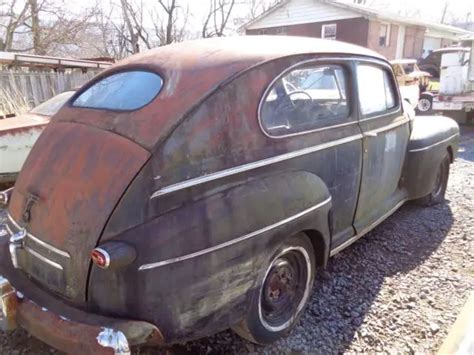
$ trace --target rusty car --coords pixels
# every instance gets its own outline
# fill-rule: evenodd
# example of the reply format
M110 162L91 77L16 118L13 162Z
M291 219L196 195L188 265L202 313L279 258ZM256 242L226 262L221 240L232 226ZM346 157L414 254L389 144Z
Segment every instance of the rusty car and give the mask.
M30 151L42 131L51 118L75 92L73 91L66 91L55 96L37 106L28 112L17 117L13 117L0 120L0 184L10 184L14 182Z
M431 108L431 101L427 98L431 98L432 94L430 93L426 93L430 88L430 80L431 74L420 70L417 65L415 59L398 59L390 61L397 81L402 99L407 101L413 108L420 112L428 112Z
M458 154L459 125L447 117L415 118L404 111L396 80L389 62L377 53L361 47L336 41L297 37L258 36L198 40L166 46L129 57L105 71L83 86L50 121L31 151L13 189L3 193L3 200L8 206L8 218L0 238L0 269L5 327L20 326L43 341L63 351L83 353L128 353L133 345L167 345L197 339L230 328L243 337L258 344L268 344L288 334L301 317L313 288L316 268L325 268L329 258L349 246L411 199L428 206L443 201L451 163Z

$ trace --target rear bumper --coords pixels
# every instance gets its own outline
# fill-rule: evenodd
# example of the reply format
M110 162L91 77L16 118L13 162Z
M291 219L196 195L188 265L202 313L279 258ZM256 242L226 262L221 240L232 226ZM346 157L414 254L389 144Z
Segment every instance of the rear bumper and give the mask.
M9 239L5 237L0 237L0 321L1 329L12 330L19 326L25 329L34 336L51 346L66 353L81 354L128 354L130 346L145 344L156 345L164 344L163 337L159 329L154 325L147 322L107 317L90 312L85 305L80 309L67 303L41 288L27 277L25 273L13 267L9 250Z
M68 353L79 354L129 354L131 345L149 344L158 345L163 342L163 338L159 330L150 323L138 321L121 320L88 314L89 323L78 322L67 318L37 304L14 289L8 280L0 276L0 308L2 329L11 331L20 326L36 337L54 348Z

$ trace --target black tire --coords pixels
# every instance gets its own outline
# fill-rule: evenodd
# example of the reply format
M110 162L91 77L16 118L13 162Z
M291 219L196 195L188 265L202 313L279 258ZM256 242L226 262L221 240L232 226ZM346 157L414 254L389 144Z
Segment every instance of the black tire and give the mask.
M427 195L417 200L417 203L424 206L432 206L443 202L445 198L445 194L447 186L449 176L450 164L450 160L448 152L443 159L438 169L434 187L432 191Z
M428 113L432 111L432 105L433 99L432 95L426 94L422 94L420 97L416 107L416 113Z
M258 286L254 292L251 303L246 316L240 323L232 328L240 336L254 343L265 345L271 343L288 334L298 322L304 310L310 296L314 281L315 269L315 260L313 246L306 234L300 233L291 238L281 246L268 262L261 278Z

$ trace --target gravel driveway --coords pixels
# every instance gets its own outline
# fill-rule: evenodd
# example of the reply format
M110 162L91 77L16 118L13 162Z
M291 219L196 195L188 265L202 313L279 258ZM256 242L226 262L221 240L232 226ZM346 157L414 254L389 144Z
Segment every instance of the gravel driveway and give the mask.
M256 346L241 339L228 330L214 336L168 349L167 353L176 354L265 353L313 352L320 353L368 352L409 353L434 353L440 346L474 286L474 128L463 127L461 147L457 161L452 165L446 203L435 207L425 208L407 204L387 220L362 239L330 260L328 269L317 276L316 285L311 301L299 325L289 337L265 348ZM0 354L48 354L55 351L20 330L8 336L0 332ZM141 354L161 354L163 350L144 348L136 351Z

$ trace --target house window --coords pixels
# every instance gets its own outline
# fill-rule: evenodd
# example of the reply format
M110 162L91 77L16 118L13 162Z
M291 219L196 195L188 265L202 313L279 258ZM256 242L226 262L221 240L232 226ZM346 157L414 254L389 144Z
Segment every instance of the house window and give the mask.
M276 34L279 35L287 35L288 31L287 27L280 27L276 29Z
M260 29L258 32L259 35L263 35L268 33L268 30L266 29Z
M380 25L379 42L379 46L382 47L388 47L390 44L390 24L383 23Z
M326 39L334 40L336 39L337 25L335 24L325 24L327 25L322 25L322 27L321 38Z

